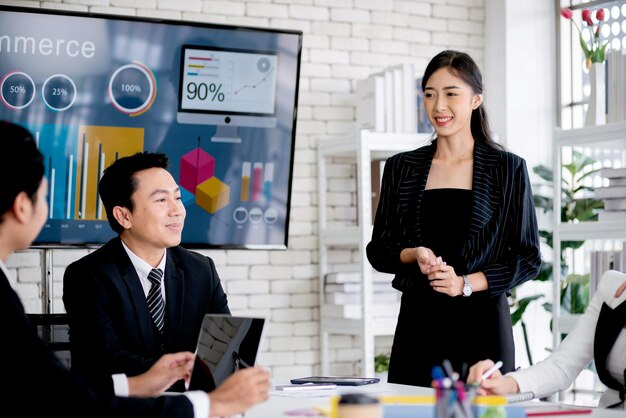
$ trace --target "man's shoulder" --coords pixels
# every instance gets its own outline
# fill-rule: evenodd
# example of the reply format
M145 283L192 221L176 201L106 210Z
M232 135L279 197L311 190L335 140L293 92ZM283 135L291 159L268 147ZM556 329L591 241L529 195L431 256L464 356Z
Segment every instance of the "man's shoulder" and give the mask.
M168 256L170 256L175 260L179 260L183 262L190 262L206 264L210 264L212 260L207 256L205 256L199 253L185 248L179 245L179 246L172 247L167 249Z
M122 249L119 238L114 238L94 251L69 264L68 267L79 266L87 266L94 267L112 261L115 257L115 253L121 249Z

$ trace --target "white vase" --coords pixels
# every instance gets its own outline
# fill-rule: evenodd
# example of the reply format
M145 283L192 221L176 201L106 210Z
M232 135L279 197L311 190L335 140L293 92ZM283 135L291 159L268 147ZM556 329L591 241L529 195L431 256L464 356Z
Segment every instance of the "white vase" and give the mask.
M589 102L585 120L585 126L602 125L606 123L606 99L605 76L605 63L593 63L589 71L590 81L590 91Z

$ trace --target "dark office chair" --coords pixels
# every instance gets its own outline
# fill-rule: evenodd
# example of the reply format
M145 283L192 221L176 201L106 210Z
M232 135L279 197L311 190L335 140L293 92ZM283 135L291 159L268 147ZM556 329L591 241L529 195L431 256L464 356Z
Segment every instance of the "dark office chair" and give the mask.
M37 328L38 335L56 355L62 363L69 368L71 364L69 337L69 328L67 314L63 313L55 314L28 314L29 318Z

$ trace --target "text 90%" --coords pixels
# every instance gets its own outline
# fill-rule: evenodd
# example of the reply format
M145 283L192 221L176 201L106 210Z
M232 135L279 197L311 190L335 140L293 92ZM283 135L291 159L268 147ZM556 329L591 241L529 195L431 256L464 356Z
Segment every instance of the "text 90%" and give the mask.
M211 101L216 101L223 102L225 99L225 95L221 90L222 84L208 83L198 83L190 82L187 86L187 98L191 100L198 99L203 101L206 100L210 93L212 93Z

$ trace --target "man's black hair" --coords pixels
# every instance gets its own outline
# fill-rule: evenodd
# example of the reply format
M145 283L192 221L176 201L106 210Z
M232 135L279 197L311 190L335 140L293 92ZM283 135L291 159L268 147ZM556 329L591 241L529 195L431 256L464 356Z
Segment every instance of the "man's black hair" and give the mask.
M138 185L135 175L138 172L152 168L160 168L167 169L168 165L168 159L165 154L148 152L144 151L130 156L121 158L110 165L104 172L99 184L99 194L105 208L110 226L117 234L121 233L124 229L117 221L113 215L113 208L116 206L125 207L132 211L133 205L131 198L132 194L136 191Z

